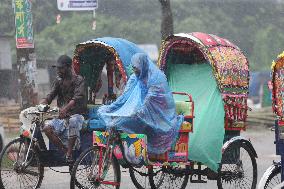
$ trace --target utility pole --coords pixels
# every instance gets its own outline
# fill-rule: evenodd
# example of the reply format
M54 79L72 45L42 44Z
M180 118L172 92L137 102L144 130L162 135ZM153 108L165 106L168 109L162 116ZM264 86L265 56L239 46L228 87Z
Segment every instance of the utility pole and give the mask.
M36 105L38 102L38 98L36 78L36 70L37 72L36 63L36 59L34 46L32 18L32 0L13 0L13 5L15 17L16 39L17 66L18 70L18 78L20 89L20 104L22 109Z
M162 40L166 38L168 36L173 34L174 33L173 18L171 9L170 0L159 0L159 1L161 5L162 16L161 27L161 36Z

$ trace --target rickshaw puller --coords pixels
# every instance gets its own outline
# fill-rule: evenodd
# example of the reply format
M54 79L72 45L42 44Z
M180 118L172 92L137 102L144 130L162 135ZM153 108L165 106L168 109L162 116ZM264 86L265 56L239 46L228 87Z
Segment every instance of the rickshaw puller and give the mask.
M57 105L60 109L59 113L59 117L50 121L44 126L43 131L52 143L62 150L66 156L66 162L71 163L73 162L72 155L72 151L74 147L79 147L80 139L80 132L84 119L83 115L86 113L87 105L85 90L85 86L84 79L80 76L75 74L72 70L72 59L65 55L63 55L58 58L56 65L52 66L57 68L57 74L58 76L54 82L51 92L43 100L42 104L50 104L55 97L57 97ZM67 137L69 141L64 141Z

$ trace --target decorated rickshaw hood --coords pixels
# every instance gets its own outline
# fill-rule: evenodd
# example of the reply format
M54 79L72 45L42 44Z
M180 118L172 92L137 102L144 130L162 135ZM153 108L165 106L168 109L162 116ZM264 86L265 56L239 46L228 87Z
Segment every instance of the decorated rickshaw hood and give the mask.
M283 119L284 115L284 95L283 91L284 81L284 50L282 53L278 55L277 60L272 62L271 68L272 70L271 76L272 78L271 83L272 81L272 105L274 113L281 119Z
M224 38L222 38L212 34L208 34L199 32L195 32L191 33L182 33L174 34L173 36L178 37L181 37L188 38L194 41L199 44L207 47L207 48L215 46L226 46L235 48L239 49L237 46L228 40ZM165 40L167 40L172 37L172 36L170 36Z
M98 38L86 41L81 43L76 46L76 50L75 50L73 62L74 68L77 73L80 71L76 70L76 65L78 70L80 62L76 59L76 58L81 51L89 47L99 46L107 48L110 51L114 54L119 70L122 74L122 76L125 82L129 77L131 73L132 73L130 63L131 65L131 58L134 54L139 53L143 53L145 52L141 49L135 44L125 39L119 38L108 37L104 37L102 38Z
M228 40L215 35L198 32L191 33L181 33L172 35L167 37L163 42L161 46L158 64L161 69L164 70L166 69L166 62L167 54L169 50L173 45L177 43L195 47L197 47L205 58L211 65L220 90L223 95L242 95L247 96L248 92L249 80L249 64L247 59L239 48L234 44Z

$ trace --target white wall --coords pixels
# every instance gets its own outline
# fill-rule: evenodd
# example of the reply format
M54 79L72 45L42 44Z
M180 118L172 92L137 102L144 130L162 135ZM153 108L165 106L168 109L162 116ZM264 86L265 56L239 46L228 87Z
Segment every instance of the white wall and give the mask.
M0 37L0 70L8 70L6 69L11 70L12 68L12 64L11 49L9 39L8 39L4 37Z

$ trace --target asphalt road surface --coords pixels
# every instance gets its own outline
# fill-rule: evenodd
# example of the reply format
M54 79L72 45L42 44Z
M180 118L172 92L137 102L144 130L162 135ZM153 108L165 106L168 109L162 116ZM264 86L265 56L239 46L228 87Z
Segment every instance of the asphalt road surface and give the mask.
M270 131L270 129L263 128L258 128L254 127L249 129L245 132L242 133L242 137L243 136L250 139L252 143L258 154L257 164L258 168L258 181L266 169L266 168L270 166L273 160L277 160L280 158L275 155L275 145L273 144L274 138L274 132ZM69 189L69 182L70 178L69 174L56 173L48 168L46 168L44 177L43 182L41 188L44 189ZM128 170L122 169L122 178L121 189L130 189L135 188L131 181L130 176L129 178ZM187 188L190 189L197 189L201 188L208 189L213 189L218 187L216 181L209 181L208 183L202 184L198 184L188 183ZM67 171L67 168L61 168L61 171Z

